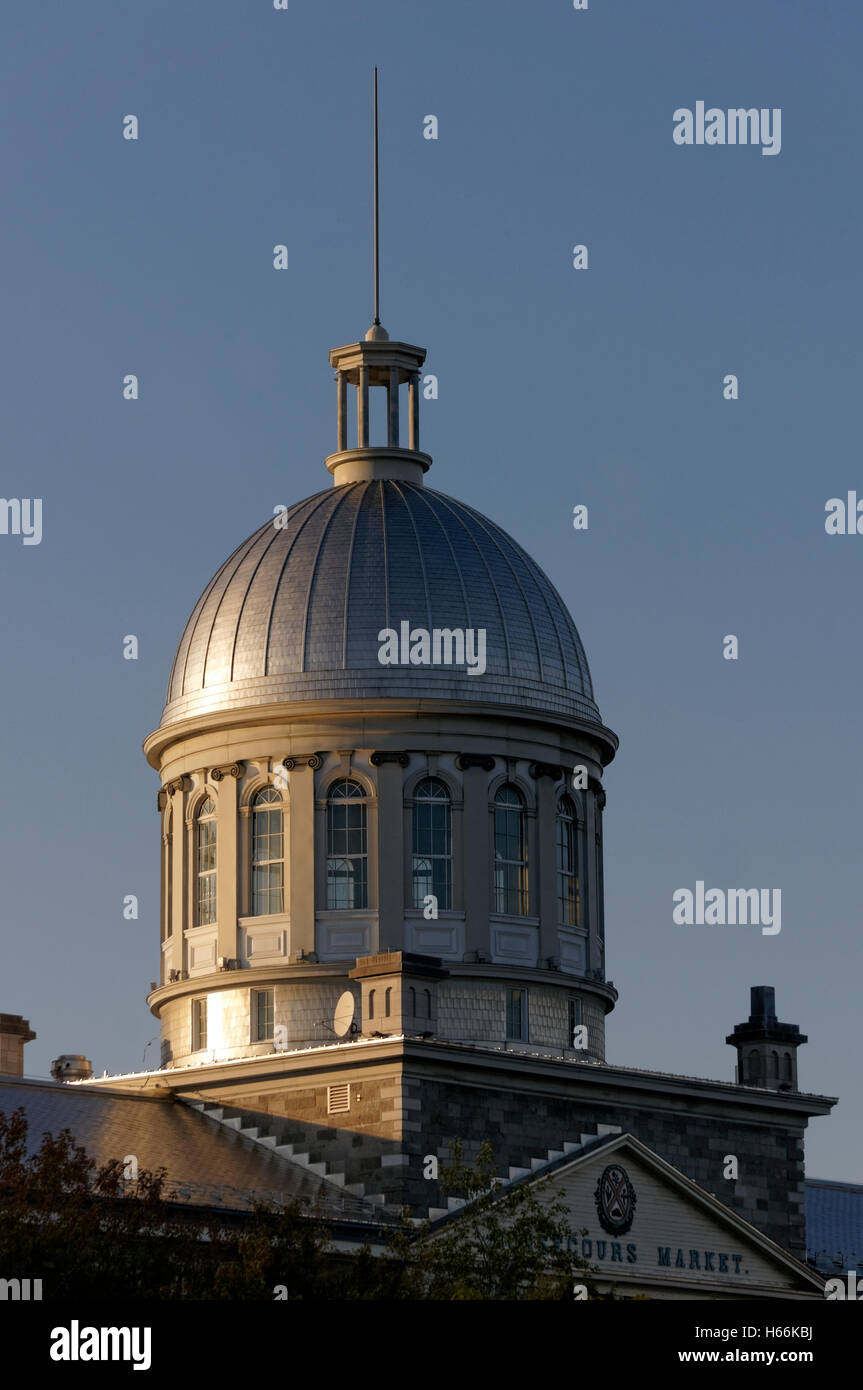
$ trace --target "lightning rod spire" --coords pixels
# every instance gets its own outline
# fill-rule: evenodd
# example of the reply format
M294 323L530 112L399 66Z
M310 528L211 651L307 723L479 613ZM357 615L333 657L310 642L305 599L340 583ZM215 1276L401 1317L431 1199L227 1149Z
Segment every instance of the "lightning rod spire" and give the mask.
M373 234L374 244L374 325L380 325L379 266L379 148L378 125L378 70L375 64L374 71L374 158L373 162L374 208Z

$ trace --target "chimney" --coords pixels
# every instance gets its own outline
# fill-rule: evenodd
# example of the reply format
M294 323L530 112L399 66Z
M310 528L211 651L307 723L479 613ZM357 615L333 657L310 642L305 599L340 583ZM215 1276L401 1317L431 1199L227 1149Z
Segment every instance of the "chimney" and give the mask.
M738 1061L736 1080L738 1084L777 1091L798 1091L797 1048L808 1041L796 1025L778 1022L776 1014L774 986L753 986L751 990L751 1011L748 1021L737 1025L725 1041L737 1049Z
M23 1047L25 1043L36 1038L35 1032L31 1030L29 1022L21 1016L0 1013L0 1075L23 1077Z

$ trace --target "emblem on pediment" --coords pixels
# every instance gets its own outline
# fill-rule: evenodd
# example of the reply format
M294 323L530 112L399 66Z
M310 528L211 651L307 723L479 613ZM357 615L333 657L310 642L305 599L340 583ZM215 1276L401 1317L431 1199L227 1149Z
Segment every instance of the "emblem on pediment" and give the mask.
M606 1167L603 1171L594 1193L599 1220L604 1230L613 1235L619 1235L628 1231L632 1225L636 1200L636 1195L627 1171L620 1164L613 1164Z

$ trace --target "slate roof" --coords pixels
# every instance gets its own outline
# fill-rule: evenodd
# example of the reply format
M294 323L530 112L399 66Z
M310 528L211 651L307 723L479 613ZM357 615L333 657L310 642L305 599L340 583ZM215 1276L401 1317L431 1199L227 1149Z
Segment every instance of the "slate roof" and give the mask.
M227 559L204 591L189 620L175 658L161 727L209 711L243 709L279 701L388 697L446 699L527 707L601 724L582 642L563 600L537 564L507 533L479 512L443 494L407 481L373 480L332 487L289 508L285 524L276 528L272 517ZM378 660L378 631L407 619L413 627L486 630L486 672L472 676L456 665L384 666Z
M831 1274L852 1270L863 1271L863 1185L808 1178L805 1183L805 1201L807 1244L807 1257L822 1273Z
M227 1211L250 1211L255 1200L281 1203L299 1199L317 1207L320 1214L335 1220L380 1223L383 1218L370 1204L343 1192L302 1166L266 1149L178 1101L46 1081L13 1079L0 1077L0 1112L10 1113L22 1106L28 1118L28 1152L38 1152L44 1134L67 1129L97 1164L134 1154L141 1169L167 1168L167 1194L185 1206L220 1208Z

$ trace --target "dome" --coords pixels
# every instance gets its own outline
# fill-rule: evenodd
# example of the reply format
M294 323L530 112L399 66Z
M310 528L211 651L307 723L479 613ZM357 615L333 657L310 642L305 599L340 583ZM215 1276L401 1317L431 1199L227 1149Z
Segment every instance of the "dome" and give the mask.
M415 482L377 477L325 489L264 524L222 565L200 598L188 622L174 661L161 728L197 716L287 702L392 698L444 700L501 706L601 725L582 642L561 597L538 566L510 536L474 509ZM412 628L486 630L485 670L471 675L466 665L381 665L379 633L386 627L398 631L403 621Z

